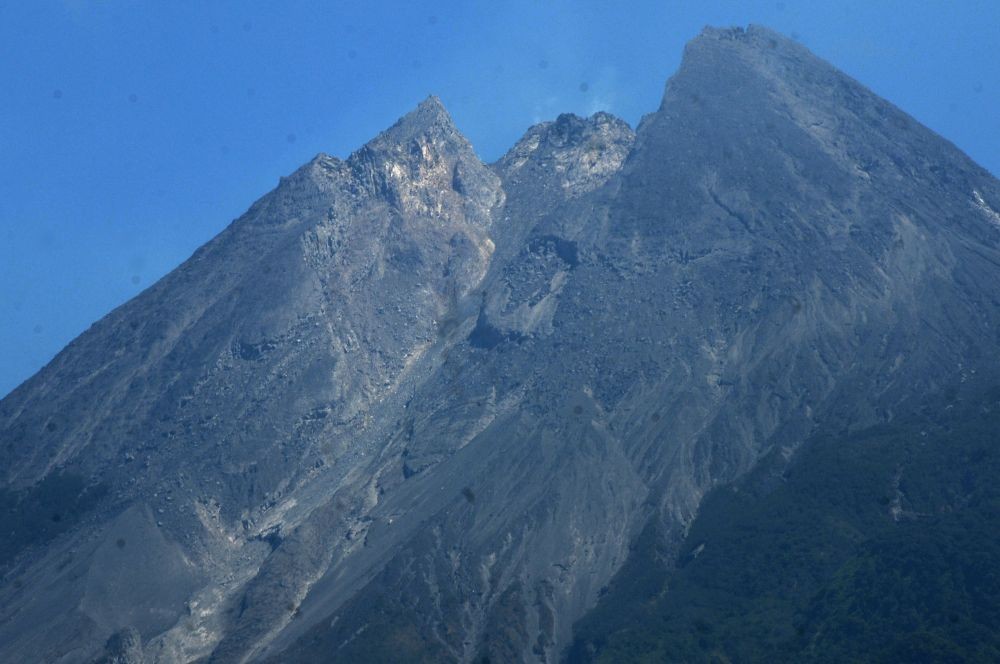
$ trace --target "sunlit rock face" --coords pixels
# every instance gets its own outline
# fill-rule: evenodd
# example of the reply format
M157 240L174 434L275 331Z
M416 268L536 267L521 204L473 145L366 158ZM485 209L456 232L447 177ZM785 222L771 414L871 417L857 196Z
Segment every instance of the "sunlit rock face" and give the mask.
M174 272L94 325L0 404L0 463L5 497L20 503L1 562L0 660L86 662L105 657L114 634L146 662L343 661L558 661L575 623L594 604L645 525L655 522L667 548L682 537L706 490L744 475L768 450L783 449L789 458L817 426L857 427L886 420L918 394L988 379L997 356L1000 183L942 139L796 44L766 29L708 30L691 42L659 108L634 131L611 115L567 116L533 127L497 164L483 164L434 97L345 160L321 155L287 178Z

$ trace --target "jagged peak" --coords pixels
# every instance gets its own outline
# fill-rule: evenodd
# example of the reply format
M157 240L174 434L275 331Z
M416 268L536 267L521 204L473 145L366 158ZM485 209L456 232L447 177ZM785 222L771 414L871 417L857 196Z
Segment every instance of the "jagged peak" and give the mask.
M457 128L439 97L432 94L422 101L412 110L406 114L362 148L379 151L386 148L398 147L422 136L432 135L451 144L458 149L471 151L471 145L467 139Z
M459 131L439 98L431 95L347 159L346 165L355 181L365 190L411 212L433 216L444 214L444 210L461 208L465 217L483 225L489 224L489 211L502 196L498 179L479 159L467 138Z
M415 110L421 112L429 112L443 114L447 117L448 115L446 108L438 95L430 94L425 99L420 102Z
M579 128L584 131L606 126L612 126L620 131L629 132L631 128L626 121L606 111L599 111L587 117L579 116L573 113L564 113L557 116L556 120L539 124L534 127L544 128L550 132L570 127Z
M389 131L398 128L404 128L419 130L423 130L438 127L454 130L455 126L451 117L440 98L435 95L430 95L423 100L411 111L402 117Z
M493 167L505 178L522 181L529 186L548 183L558 185L568 196L574 196L596 188L605 182L621 167L634 141L634 133L628 123L603 110L586 118L570 113L561 114L556 119L531 126L524 135Z
M595 134L609 132L614 136L621 137L627 142L631 142L633 131L627 122L605 111L600 111L588 117L582 117L573 113L562 113L554 120L545 121L531 126L507 153L496 164L502 171L506 165L518 160L522 157L543 147L558 148L570 148L577 144L587 141Z

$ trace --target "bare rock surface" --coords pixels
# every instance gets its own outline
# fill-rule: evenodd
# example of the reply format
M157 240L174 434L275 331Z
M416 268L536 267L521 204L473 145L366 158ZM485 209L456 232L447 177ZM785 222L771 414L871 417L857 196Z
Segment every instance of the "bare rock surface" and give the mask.
M612 115L567 116L533 127L497 164L484 165L434 97L345 160L321 154L287 178L175 271L94 325L0 403L0 486L6 501L54 518L49 528L12 520L14 536L0 558L0 660L69 662L424 661L557 661L571 639L573 623L594 605L644 527L655 520L668 548L680 540L707 490L742 476L771 449L794 451L818 426L854 428L885 421L915 396L997 374L1000 265L1000 183L941 138L792 41L761 27L706 31L690 43L659 107L634 131Z
M110 636L106 645L106 656L99 660L97 664L144 664L145 660L142 650L141 636L136 628L126 628Z

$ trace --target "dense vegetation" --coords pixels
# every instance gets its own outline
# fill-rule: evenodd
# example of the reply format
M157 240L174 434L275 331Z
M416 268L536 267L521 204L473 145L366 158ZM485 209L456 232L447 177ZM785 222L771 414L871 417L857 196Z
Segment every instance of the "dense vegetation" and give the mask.
M708 495L677 557L665 558L653 525L642 535L631 558L594 611L578 623L570 662L1000 662L1000 465L1000 391L972 399L936 405L901 421L859 433L821 436L809 442L787 466L772 458L736 486L721 488Z

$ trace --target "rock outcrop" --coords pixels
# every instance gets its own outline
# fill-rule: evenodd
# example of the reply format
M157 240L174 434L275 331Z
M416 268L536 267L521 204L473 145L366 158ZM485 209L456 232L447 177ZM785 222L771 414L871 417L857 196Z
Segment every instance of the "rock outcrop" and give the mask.
M611 115L567 116L534 127L497 164L483 164L434 97L345 160L320 155L287 178L175 271L97 323L0 404L0 467L4 497L61 517L44 531L22 522L0 562L0 660L88 662L100 657L109 636L130 625L146 662L345 661L556 661L644 529L654 522L665 550L679 543L707 490L741 477L771 450L791 456L818 426L852 429L886 421L918 395L981 383L998 372L1000 236L992 211L1000 208L1000 183L940 137L793 42L763 28L707 30L690 44L658 110L633 131Z
M141 636L135 628L126 628L111 636L108 640L105 647L106 651L105 657L99 660L99 664L144 664L145 660L142 650Z

